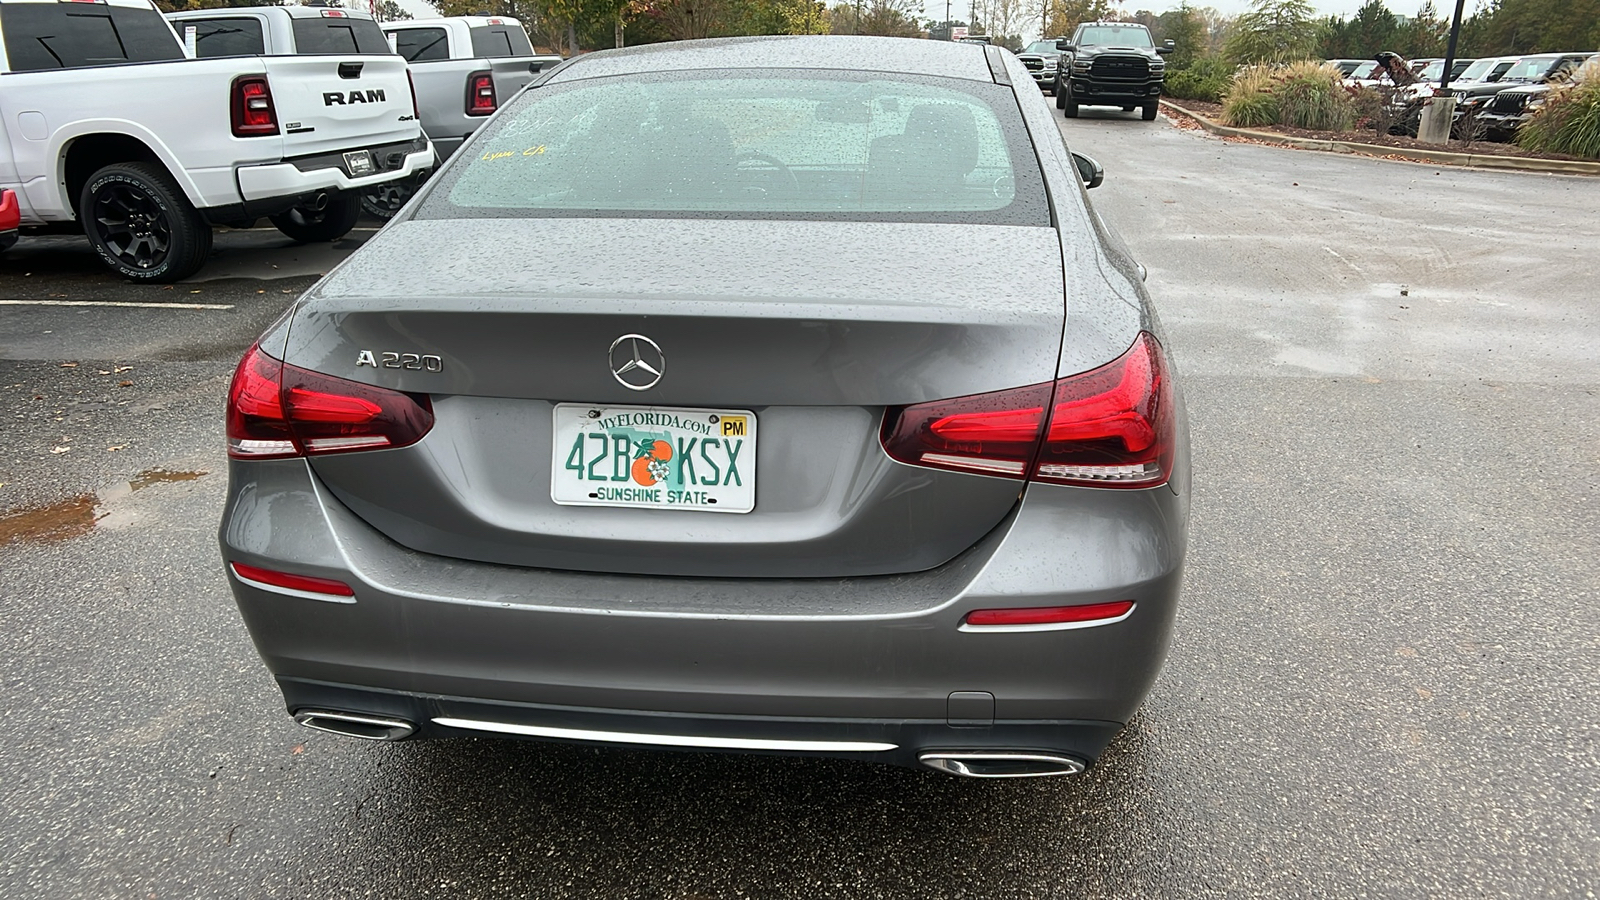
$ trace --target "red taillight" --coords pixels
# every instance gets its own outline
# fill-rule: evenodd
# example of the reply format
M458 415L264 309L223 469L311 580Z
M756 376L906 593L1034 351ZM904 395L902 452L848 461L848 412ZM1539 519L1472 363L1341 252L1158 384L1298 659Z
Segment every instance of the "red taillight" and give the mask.
M893 408L886 413L881 440L890 457L914 465L1065 484L1111 487L1146 487L1164 483L1170 475L1176 438L1171 381L1158 343L1149 333L1141 333L1127 353L1103 367L1048 383L992 393Z
M287 365L252 347L238 366L230 387L227 417L228 455L242 459L266 459L409 446L422 438L431 428L434 420L429 397L380 388Z
M10 231L19 228L21 220L20 207L17 196L14 191L8 189L0 191L0 232Z
M1068 606L978 610L967 614L963 627L979 628L1036 627L1045 626L1078 627L1107 624L1124 619L1130 614L1135 604L1130 600Z
M232 132L237 137L276 135L279 130L268 82L265 76L250 75L237 77L233 82L231 90Z
M492 74L488 72L478 72L470 75L468 79L468 93L466 99L466 114L470 116L486 116L491 114L497 109L497 99Z
M287 573L264 569L235 562L230 564L237 577L264 585L296 591L343 597L354 597L354 591L348 584L335 580Z

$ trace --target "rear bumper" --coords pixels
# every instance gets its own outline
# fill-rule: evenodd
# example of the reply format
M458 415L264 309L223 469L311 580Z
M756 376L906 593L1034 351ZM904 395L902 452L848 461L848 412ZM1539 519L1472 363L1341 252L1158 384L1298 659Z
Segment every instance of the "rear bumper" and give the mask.
M864 719L797 717L691 715L522 703L490 702L471 698L384 690L281 677L277 680L291 714L313 711L348 711L406 722L416 727L413 738L493 736L622 747L836 757L915 767L922 752L1027 751L1064 755L1090 765L1122 727L1122 723L1097 721L1001 721L981 726L952 725L945 719Z
M258 650L281 684L290 713L310 709L403 717L425 736L485 732L564 740L550 729L602 733L588 742L831 755L912 765L924 750L991 749L1055 751L1090 763L1145 697L1164 659L1181 579L1188 502L1171 489L1116 491L1033 486L1015 513L975 548L933 572L879 578L759 580L599 575L508 567L442 558L407 550L370 528L329 494L302 461L232 463L230 498L220 531L224 560L345 581L355 590L355 602L327 602L275 592L230 576L231 588ZM1138 603L1124 621L1078 630L978 634L957 630L971 609L1089 603L1125 599ZM800 742L864 741L892 747L870 750L749 747L606 739L603 733ZM508 724L526 729L461 728L437 719Z
M1136 105L1154 101L1160 97L1163 82L1159 80L1137 84L1101 82L1074 76L1071 80L1072 97L1081 105Z
M391 145L368 149L383 156L379 170L372 175L353 177L342 168L341 154L326 154L312 158L262 165L241 166L235 171L240 194L246 203L301 195L318 191L344 191L355 190L409 176L430 168L435 164L435 151L425 137L396 149ZM398 153L391 163L387 158Z

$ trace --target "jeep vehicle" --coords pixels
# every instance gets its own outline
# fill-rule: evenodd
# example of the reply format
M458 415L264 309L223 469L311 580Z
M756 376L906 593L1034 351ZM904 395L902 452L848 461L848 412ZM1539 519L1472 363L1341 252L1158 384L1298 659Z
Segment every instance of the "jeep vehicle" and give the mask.
M1483 104L1477 115L1477 123L1487 139L1502 141L1514 140L1516 132L1548 100L1555 89L1567 80L1580 85L1587 77L1594 78L1595 65L1585 65L1565 77L1553 77L1538 83L1518 85L1498 93Z
M1593 54L1585 52L1553 53L1524 56L1508 69L1497 82L1463 82L1451 85L1449 89L1457 100L1453 128L1461 129L1463 116L1479 116L1491 100L1502 91L1526 85L1559 82L1569 77Z
M1117 106L1128 112L1140 107L1146 122L1156 118L1166 65L1161 56L1173 52L1173 41L1167 41L1160 48L1155 45L1147 28L1140 24L1095 22L1080 24L1071 39L1057 43L1057 49L1064 51L1056 79L1056 103L1068 118L1077 118L1079 106Z
M1035 81L1045 93L1054 95L1059 64L1064 52L1057 49L1057 44L1066 38L1051 38L1030 43L1018 56Z

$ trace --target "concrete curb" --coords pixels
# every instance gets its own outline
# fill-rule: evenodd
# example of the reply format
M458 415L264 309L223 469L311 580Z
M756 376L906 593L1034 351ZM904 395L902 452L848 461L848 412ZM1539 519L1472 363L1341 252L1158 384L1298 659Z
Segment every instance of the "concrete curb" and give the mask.
M1205 131L1221 136L1239 137L1296 148L1394 158L1398 157L1409 161L1455 165L1489 169L1583 175L1600 175L1600 162L1553 160L1443 151L1416 150L1347 141L1299 138L1270 132L1224 126L1210 120L1204 116L1163 98L1160 105L1192 119Z

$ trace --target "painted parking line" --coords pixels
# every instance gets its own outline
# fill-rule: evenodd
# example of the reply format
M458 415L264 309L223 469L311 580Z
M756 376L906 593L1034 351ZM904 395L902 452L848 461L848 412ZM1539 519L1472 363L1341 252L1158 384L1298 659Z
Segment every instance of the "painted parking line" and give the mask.
M207 304L183 303L104 301L36 300L8 300L0 299L0 305L13 306L41 306L155 308L194 310L230 310L235 307L230 304Z

